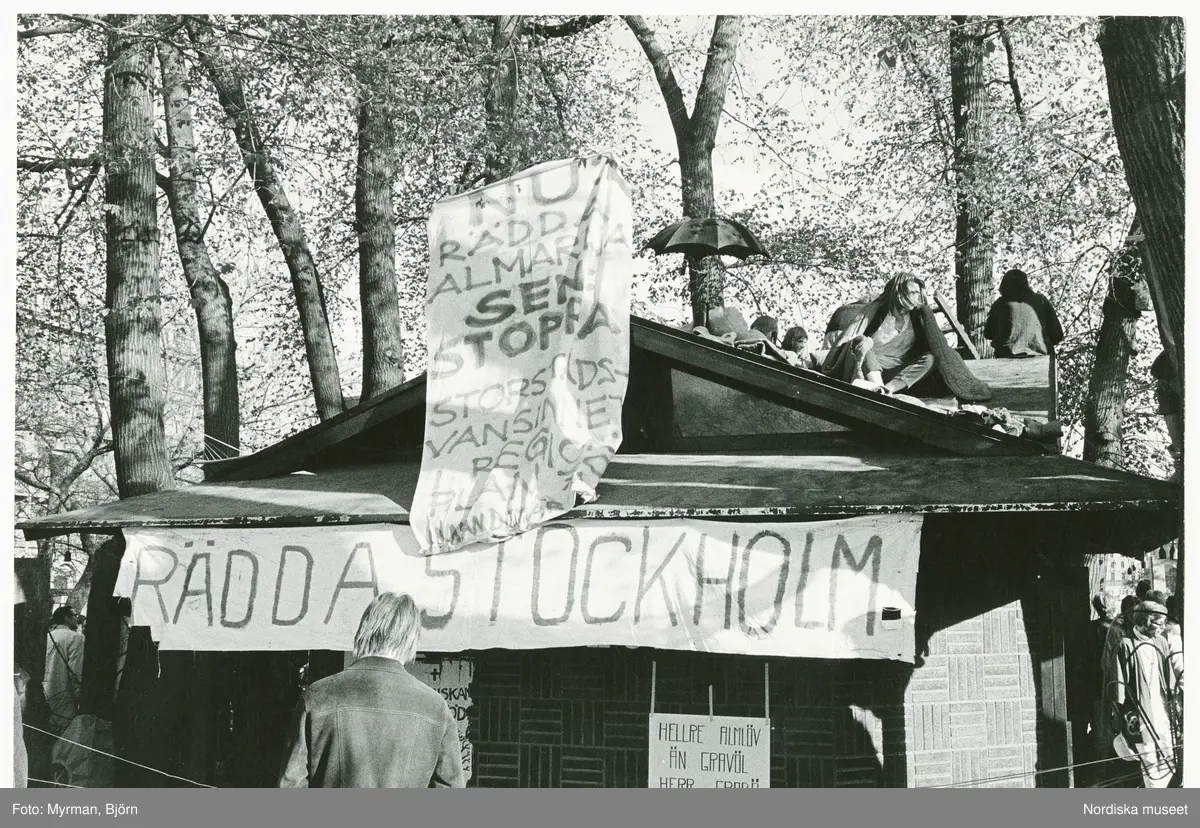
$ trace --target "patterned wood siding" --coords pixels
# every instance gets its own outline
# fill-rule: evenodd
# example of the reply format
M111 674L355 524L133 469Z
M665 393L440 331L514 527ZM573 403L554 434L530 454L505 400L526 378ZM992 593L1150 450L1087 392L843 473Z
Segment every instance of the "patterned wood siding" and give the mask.
M908 775L914 787L958 785L996 778L991 787L1033 787L1037 749L1037 709L1033 667L1020 602L1013 602L935 633L929 640L929 654L915 671L905 694L905 729L908 734Z
M755 717L764 715L764 661L770 664L770 709L772 728L771 787L937 786L974 785L1033 787L1038 756L1038 715L1035 664L1030 645L1039 635L1030 618L1034 581L1027 556L1016 552L997 555L997 541L965 535L959 522L926 528L917 600L922 629L917 648L923 655L916 666L886 661L770 658L613 647L470 653L476 662L471 729L478 786L644 787L647 783L647 749L652 663L657 662L656 710L663 712L706 714L709 685L713 686L714 714Z

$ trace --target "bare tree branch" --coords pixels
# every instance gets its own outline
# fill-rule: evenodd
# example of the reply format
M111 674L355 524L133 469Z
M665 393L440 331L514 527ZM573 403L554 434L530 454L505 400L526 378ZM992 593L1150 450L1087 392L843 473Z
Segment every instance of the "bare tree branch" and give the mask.
M1023 125L1026 121L1026 115L1023 105L1023 100L1016 73L1015 57L1012 40L1002 18L997 26L1007 56L1008 82L1012 90L1015 108Z
M55 219L60 235L69 227L79 206L84 203L92 186L96 180L102 165L97 161L91 166L89 174L83 181L76 184L67 183L69 188L73 195L73 200L69 200L68 204Z
M716 125L724 104L724 93L733 63L727 59L738 40L740 31L737 17L717 16L705 66L691 119L692 124L712 125L712 131L715 138Z
M63 158L41 157L33 156L29 157L17 157L17 169L38 173L43 173L63 169L90 167L100 164L100 158L96 156Z
M608 17L604 15L580 15L556 24L546 24L542 23L532 24L529 28L529 33L546 38L556 38L572 36L605 21Z
M660 46L654 33L640 16L629 15L622 17L634 34L650 62L667 105L669 116L677 138L685 141L690 125L690 119L683 96L669 59Z
M17 36L18 41L38 37L49 36L72 33L80 30L87 24L83 22L73 22L54 25L44 26L18 31Z
M105 440L108 430L107 424L97 432L89 449L77 459L76 463L69 469L60 482L60 490L64 493L68 491L78 478L88 470L97 458L113 450L113 442ZM61 506L66 497L62 494L59 498Z
M56 494L56 490L51 486L33 478L26 473L18 469L14 469L14 475L17 481L29 487L52 495Z

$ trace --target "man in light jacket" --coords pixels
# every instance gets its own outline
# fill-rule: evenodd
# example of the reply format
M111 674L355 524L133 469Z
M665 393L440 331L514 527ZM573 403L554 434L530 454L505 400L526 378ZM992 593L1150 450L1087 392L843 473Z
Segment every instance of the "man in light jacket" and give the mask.
M83 633L78 631L78 614L71 606L61 606L54 611L51 618L51 625L47 638L43 690L50 713L47 728L55 734L61 734L76 715L80 694L85 638Z
M342 672L317 681L304 692L295 711L284 755L279 787L382 788L461 787L465 786L457 726L443 696L412 676L403 666L415 657L420 629L419 611L409 595L385 592L377 596L364 611L354 641L354 662Z

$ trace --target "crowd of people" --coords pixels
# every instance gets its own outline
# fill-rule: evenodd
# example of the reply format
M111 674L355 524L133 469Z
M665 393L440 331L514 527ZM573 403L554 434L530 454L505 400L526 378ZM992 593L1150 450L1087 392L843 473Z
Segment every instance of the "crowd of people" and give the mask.
M1138 763L1143 785L1148 788L1175 787L1181 785L1179 756L1183 703L1182 594L1168 595L1152 588L1149 581L1142 580L1134 593L1123 598L1119 614L1111 616L1102 596L1094 596L1101 676L1100 709L1095 721L1099 755L1108 761L1105 776L1110 779L1121 776L1119 760Z

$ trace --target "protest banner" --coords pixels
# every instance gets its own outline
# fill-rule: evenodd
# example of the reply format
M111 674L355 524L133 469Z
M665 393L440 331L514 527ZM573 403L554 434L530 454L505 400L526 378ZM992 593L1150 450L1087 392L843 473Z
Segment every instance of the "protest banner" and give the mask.
M473 675L473 662L468 658L450 659L417 660L406 666L409 672L425 684L438 691L445 699L456 724L460 741L464 780L470 781L473 769L473 746L468 737L468 711L472 703L469 691Z
M435 556L423 556L409 526L389 525L289 529L130 530L116 592L133 600L133 625L147 625L164 650L349 649L363 608L381 590L409 592L422 609L422 650L443 653L490 648L533 649L594 644L651 646L665 649L834 658L914 659L914 605L922 520L921 516L876 516L821 522L748 524L693 520L555 522L502 542Z
M595 499L595 488L621 440L621 411L628 381L632 206L617 164L603 155L545 163L496 184L436 202L429 223L430 266L426 308L429 366L427 378L425 441L411 519L419 544L426 552L444 552L517 534Z
M770 756L771 728L769 720L762 718L668 714L650 714L648 788L699 788L738 789L770 787Z

